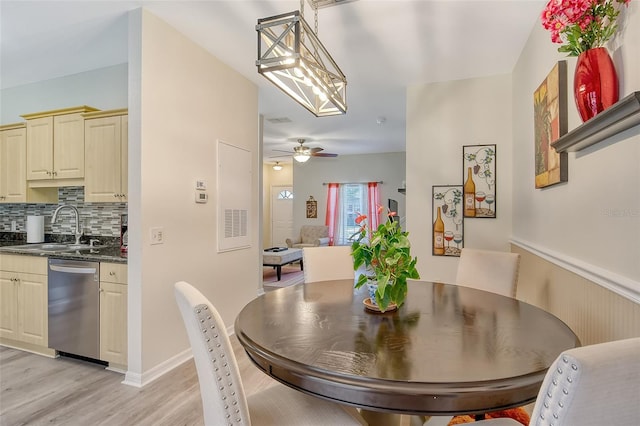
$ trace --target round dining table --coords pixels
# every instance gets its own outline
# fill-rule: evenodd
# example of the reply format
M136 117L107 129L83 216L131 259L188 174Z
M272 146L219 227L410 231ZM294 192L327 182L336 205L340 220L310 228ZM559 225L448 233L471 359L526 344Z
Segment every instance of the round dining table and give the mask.
M535 399L547 370L560 353L580 345L579 339L564 322L544 310L516 299L476 289L433 282L409 281L406 302L394 312L374 313L362 304L368 295L365 288L354 289L352 279L295 285L266 293L249 302L235 320L235 333L251 360L264 372L282 383L307 394L374 412L436 416L468 414L474 415L526 405Z

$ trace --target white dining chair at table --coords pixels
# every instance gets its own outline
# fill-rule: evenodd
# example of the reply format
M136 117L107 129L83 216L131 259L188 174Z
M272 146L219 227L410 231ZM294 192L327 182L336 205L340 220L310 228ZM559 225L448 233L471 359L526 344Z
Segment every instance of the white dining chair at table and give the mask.
M462 248L459 260L455 284L463 286L475 288L515 298L516 294L520 259L520 254L514 253L466 248Z
M640 338L632 338L576 348L563 352L549 368L538 394L531 417L530 426L572 426L635 425L640 424ZM480 426L520 426L520 423L512 419L502 418L479 421L472 424Z
M273 385L259 392L246 396L244 390L237 363L225 325L217 311L208 299L199 291L187 282L182 281L175 284L174 289L176 300L184 322L192 349L198 377L204 414L204 422L205 426L232 425L300 426L309 425L349 425L358 426L367 424L355 408L344 406L307 395L281 384L274 380Z
M516 294L519 269L520 255L515 253L485 250L466 248L462 248L458 265L455 284L462 286L474 288L495 293L514 298ZM422 415L421 419L427 426L446 426L451 420L452 416L436 416L429 418Z
M312 282L345 279L354 279L355 275L350 246L329 246L327 247L305 247L303 250L304 280L306 284Z

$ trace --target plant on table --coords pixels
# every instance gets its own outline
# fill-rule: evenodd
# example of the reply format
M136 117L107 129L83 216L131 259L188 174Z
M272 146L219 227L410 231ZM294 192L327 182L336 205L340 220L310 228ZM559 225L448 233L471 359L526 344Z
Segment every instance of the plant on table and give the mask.
M386 311L391 303L395 303L398 307L403 304L407 294L407 278L416 279L421 278L416 268L417 257L411 257L408 233L402 230L399 221L392 219L396 216L396 212L388 211L387 220L375 229L370 229L366 215L359 215L356 219L356 224L360 225L360 229L351 236L352 244L352 255L354 262L354 270L358 270L361 266L365 266L367 273L360 276L354 287L359 288L369 281L377 282L377 289L375 293L376 303L382 312ZM383 207L379 207L378 214L382 211Z
M628 6L631 0L550 0L542 12L541 19L543 27L551 32L552 42L562 44L558 49L559 52L564 52L571 56L576 56L589 49L603 46L617 31L617 18L623 5Z

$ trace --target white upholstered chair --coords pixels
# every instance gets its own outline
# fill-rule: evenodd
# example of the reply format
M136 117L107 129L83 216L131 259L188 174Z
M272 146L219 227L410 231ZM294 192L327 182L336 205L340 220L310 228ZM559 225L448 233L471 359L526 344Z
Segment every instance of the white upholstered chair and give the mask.
M196 365L206 426L233 425L266 425L273 426L296 425L367 425L355 408L342 406L313 397L287 387L274 381L274 385L257 393L245 396L237 363L225 326L215 307L196 289L186 282L177 282L175 286L175 296L186 327Z
M330 241L329 234L329 227L325 225L302 225L300 231L300 235L296 238L287 238L286 243L288 248L299 248L319 246L328 246Z
M563 352L550 367L539 391L531 417L530 426L572 426L635 425L640 424L640 338L632 338L576 348ZM479 421L472 424L480 426L521 426L515 420L504 418Z
M351 246L330 246L326 247L305 247L303 251L304 279L305 283L321 281L345 279L349 279L353 280L355 276L353 265L353 259L351 255Z
M516 253L494 251L463 248L461 254L458 265L456 280L457 285L475 288L511 297L515 297L516 293L520 259L520 255Z

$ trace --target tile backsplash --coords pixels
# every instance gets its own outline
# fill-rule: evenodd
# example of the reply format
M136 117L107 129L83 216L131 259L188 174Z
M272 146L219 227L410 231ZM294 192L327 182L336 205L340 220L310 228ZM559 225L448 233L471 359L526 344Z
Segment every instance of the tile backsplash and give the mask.
M56 223L52 225L51 220L54 211L59 205L68 204L75 206L78 210L84 235L118 237L120 236L120 218L122 214L127 214L127 203L84 203L84 187L63 187L58 189L59 204L0 204L0 231L9 232L13 231L22 233L26 232L26 216L31 215L45 216L45 234L74 234L75 224L72 212L68 209L62 210ZM15 221L15 230L11 227Z

